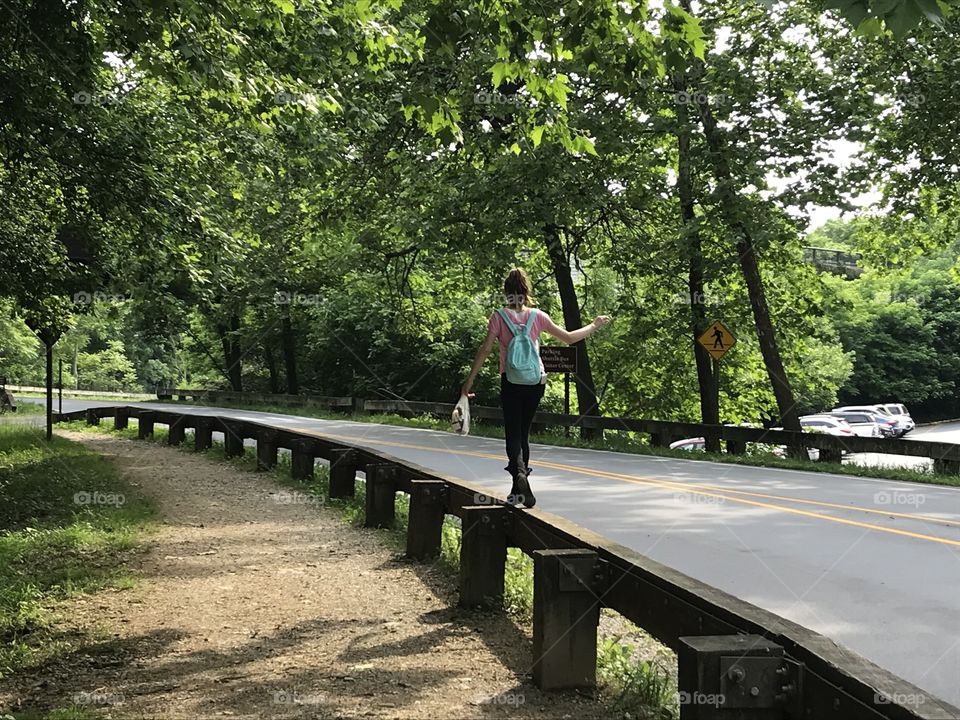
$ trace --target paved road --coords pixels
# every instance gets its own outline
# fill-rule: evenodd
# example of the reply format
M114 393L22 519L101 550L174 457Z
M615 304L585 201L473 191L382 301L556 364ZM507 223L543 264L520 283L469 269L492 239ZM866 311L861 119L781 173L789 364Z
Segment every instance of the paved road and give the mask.
M834 475L536 445L531 462L535 469L531 478L540 506L705 582L829 636L944 700L960 705L960 489ZM210 414L222 412L256 421L270 420L278 426L318 431L377 449L487 487L501 495L509 491L500 441L418 429L179 405L177 410ZM917 433L917 437L960 439L960 427L940 426ZM109 403L64 400L64 411ZM161 410L171 405L146 404Z

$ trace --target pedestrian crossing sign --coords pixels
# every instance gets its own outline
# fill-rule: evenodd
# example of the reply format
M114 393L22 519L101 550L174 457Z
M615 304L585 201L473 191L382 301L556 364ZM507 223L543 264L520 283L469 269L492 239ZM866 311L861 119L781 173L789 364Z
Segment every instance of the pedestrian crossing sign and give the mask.
M705 332L698 339L699 344L716 360L720 360L724 354L736 344L736 339L728 328L721 321L714 321L709 326Z

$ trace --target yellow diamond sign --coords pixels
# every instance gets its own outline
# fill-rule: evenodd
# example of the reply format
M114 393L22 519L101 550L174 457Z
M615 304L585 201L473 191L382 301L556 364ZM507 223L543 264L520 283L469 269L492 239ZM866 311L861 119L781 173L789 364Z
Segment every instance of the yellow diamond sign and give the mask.
M736 344L736 339L727 327L721 321L714 321L698 339L701 346L716 360L720 360L725 353Z

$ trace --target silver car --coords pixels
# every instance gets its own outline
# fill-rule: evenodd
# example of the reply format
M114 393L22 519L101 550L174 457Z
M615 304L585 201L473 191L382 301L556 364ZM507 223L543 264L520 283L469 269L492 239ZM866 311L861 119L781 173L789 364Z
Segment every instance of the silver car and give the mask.
M866 437L881 437L882 433L875 413L865 412L843 411L837 410L829 413L830 416L845 420L855 435Z
M910 417L902 414L894 415L885 409L885 405L864 405L862 406L847 406L834 408L834 412L869 412L875 414L880 415L882 420L886 421L886 427L881 422L881 429L887 435L891 435L895 437L901 437L914 428L915 424Z

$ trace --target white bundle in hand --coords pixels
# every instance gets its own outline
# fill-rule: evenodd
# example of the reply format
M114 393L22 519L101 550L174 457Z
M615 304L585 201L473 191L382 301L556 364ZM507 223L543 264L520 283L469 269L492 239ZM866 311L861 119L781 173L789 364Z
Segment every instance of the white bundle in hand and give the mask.
M462 435L468 435L470 427L470 418L469 401L466 395L462 395L459 401L453 411L451 419L451 430Z

